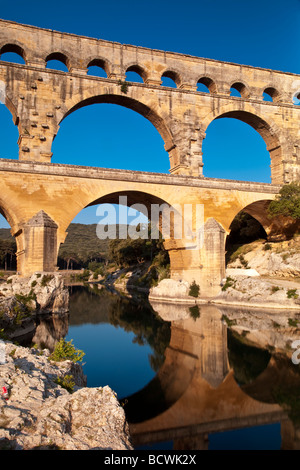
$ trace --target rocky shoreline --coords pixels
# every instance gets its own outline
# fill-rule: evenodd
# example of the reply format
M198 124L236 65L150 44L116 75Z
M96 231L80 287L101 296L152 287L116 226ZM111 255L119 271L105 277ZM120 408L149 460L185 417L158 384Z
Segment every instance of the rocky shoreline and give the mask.
M232 273L225 279L218 295L212 298L205 297L200 294L196 297L190 295L190 286L188 282L169 279L162 280L157 286L150 289L149 296L149 300L174 303L191 304L216 304L232 306L241 306L251 308L269 308L283 310L287 309L300 312L300 284L295 287L295 283L291 282L281 286L277 280L250 277L240 272L236 275Z
M108 386L95 388L86 387L86 379L83 374L81 366L70 361L54 362L50 359L50 352L46 350L41 351L17 346L13 343L0 341L2 363L0 369L0 376L1 392L4 385L8 392L8 398L0 397L0 450L30 450L34 449L69 450L132 450L124 410L120 405L115 393ZM71 394L60 384L71 375L74 382L74 390Z
M21 278L17 275L11 276L0 285L0 334L0 381L0 437L0 450L10 449L15 450L44 449L79 450L111 450L132 450L125 414L114 391L109 386L94 388L86 387L86 378L83 374L81 365L71 361L55 362L50 358L50 352L47 348L42 350L18 346L10 341L35 328L35 319L40 315L66 315L69 309L69 292L60 273L36 273L28 278ZM69 380L73 383L71 393L65 387ZM8 399L3 396L3 386L8 392Z
M18 325L25 325L27 320L29 322L33 315L39 314L56 313L67 313L69 308L69 291L65 286L63 276L57 273L40 273L38 272L27 278L23 278L17 275L9 276L6 281L0 284L0 329L4 329L8 332L15 330Z

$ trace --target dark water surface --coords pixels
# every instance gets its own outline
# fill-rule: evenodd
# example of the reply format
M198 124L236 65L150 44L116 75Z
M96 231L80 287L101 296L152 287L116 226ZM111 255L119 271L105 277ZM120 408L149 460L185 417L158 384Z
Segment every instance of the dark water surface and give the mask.
M135 449L187 450L209 449L238 449L269 450L298 448L297 431L299 426L300 372L288 358L278 357L267 351L245 345L228 328L223 318L222 309L211 306L196 307L151 303L144 299L134 301L94 285L94 287L70 287L70 311L67 324L48 325L47 331L54 328L57 337L65 336L67 340L73 340L75 347L85 352L83 369L87 377L87 385L93 387L109 385L116 393L125 411Z
M155 375L164 360L164 350L169 343L170 335L169 325L155 315L150 306L146 306L145 302L131 302L124 298L109 292L103 288L99 290L96 285L94 289L84 288L73 288L70 297L70 311L68 332L66 340L72 339L75 346L85 352L83 369L87 377L87 386L92 387L108 385L117 393L119 400L143 388Z

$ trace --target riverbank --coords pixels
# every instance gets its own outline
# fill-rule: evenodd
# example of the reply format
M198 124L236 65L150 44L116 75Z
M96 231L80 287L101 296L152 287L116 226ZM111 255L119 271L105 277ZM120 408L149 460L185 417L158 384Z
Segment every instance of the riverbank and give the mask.
M34 318L38 315L49 314L64 314L68 312L69 308L69 293L68 289L65 285L63 276L58 273L40 273L36 272L32 276L24 278L17 275L10 276L0 284L0 330L3 330L6 336L11 337L14 335L19 335L29 328L34 328Z
M36 273L32 276L23 279L16 275L10 276L0 284L0 331L2 339L0 343L0 391L5 387L8 391L8 400L0 395L0 449L26 450L33 449L50 449L73 450L107 449L122 450L131 449L127 425L124 412L119 403L115 393L109 386L96 388L86 387L86 379L83 374L81 366L70 361L56 363L50 359L50 351L46 349L41 350L19 346L9 341L17 340L35 329L38 317L45 315L66 315L69 310L69 291L65 284L64 276L59 273ZM74 386L71 392L65 388L70 381Z
M130 443L128 428L125 418L124 411L118 402L116 395L109 387L87 388L81 366L70 361L56 362L50 360L50 353L47 349L42 351L31 348L25 348L6 341L0 341L1 352L0 385L6 387L8 394L7 400L2 394L0 401L0 450L12 449L17 450L47 449L52 450L103 450L107 449L120 450L128 450L132 448ZM73 394L64 388L64 384L69 382L70 375L74 383Z

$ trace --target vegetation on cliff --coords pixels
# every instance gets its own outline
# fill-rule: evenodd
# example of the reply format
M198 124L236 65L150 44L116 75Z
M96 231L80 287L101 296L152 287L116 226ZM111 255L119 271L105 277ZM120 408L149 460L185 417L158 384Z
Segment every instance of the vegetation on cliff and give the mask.
M280 215L288 217L292 217L295 221L296 220L300 219L300 183L296 182L284 185L280 190L279 194L274 201L271 202L268 209L270 216L276 216Z

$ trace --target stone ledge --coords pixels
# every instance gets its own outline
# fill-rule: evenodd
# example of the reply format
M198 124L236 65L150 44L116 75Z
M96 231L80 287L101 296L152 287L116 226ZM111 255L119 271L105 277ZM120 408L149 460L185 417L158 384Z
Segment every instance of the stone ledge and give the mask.
M120 180L154 184L175 185L197 187L202 187L212 189L222 189L257 192L277 194L282 186L274 184L233 180L168 174L136 171L137 170L109 169L105 168L42 162L6 159L0 158L0 171L13 172L43 174L47 175L73 177L93 179L97 179Z
M177 51L166 51L159 49L154 49L143 46L138 46L130 44L125 44L113 41L76 34L75 33L63 32L26 24L4 19L0 19L0 27L6 25L11 28L28 31L32 30L33 34L41 33L46 35L56 35L61 42L62 35L66 37L66 40L70 39L77 42L80 39L87 40L96 45L101 44L107 45L113 47L117 47L121 50L127 48L136 51L144 52L148 54L155 54L170 57L171 59L176 58L180 61L185 62L185 60L191 60L197 63L205 63L220 64L221 67L225 64L234 67L241 67L252 70L259 70L263 72L268 72L272 74L277 74L295 77L293 76L299 77L299 74L255 66L227 61L201 57L190 54L175 52Z

